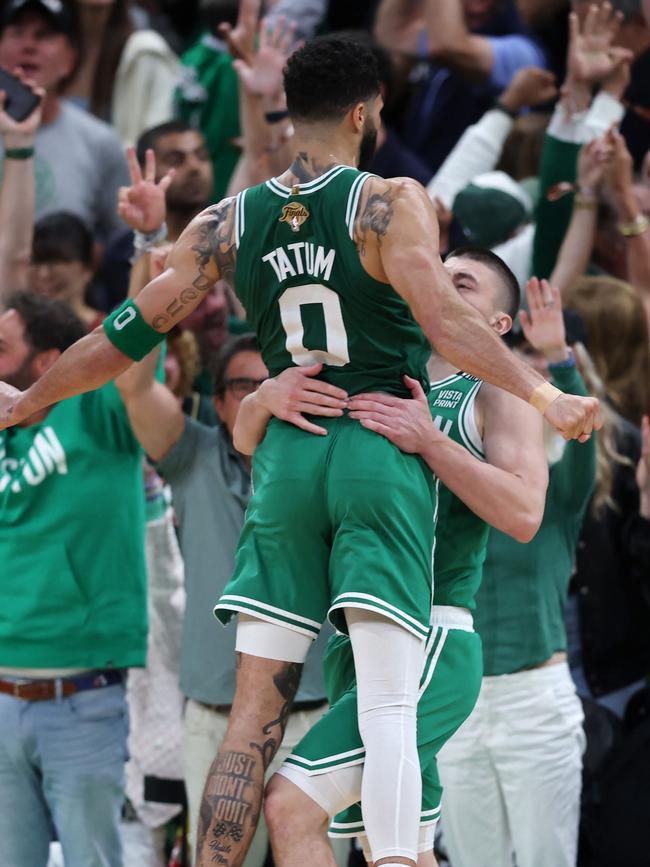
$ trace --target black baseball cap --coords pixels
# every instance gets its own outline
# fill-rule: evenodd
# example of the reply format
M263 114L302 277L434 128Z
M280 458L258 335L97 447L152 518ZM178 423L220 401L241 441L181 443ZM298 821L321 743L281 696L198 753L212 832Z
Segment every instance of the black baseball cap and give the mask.
M3 5L0 15L0 29L4 29L9 24L23 11L28 9L38 12L48 19L56 30L70 38L76 45L79 38L79 26L78 17L75 6L71 2L64 0L10 0Z

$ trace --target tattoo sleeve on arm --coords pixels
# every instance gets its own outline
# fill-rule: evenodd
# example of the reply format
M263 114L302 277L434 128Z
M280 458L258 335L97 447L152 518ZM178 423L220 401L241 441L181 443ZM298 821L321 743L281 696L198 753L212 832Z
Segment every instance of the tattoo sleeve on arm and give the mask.
M393 205L393 189L385 182L373 178L366 183L355 221L355 241L360 255L364 255L369 233L375 233L378 245L381 246L382 239L387 232L394 212Z
M157 314L152 321L152 327L158 331L167 331L172 323L183 317L183 309L199 297L209 292L216 281L207 272L212 261L216 264L221 278L231 281L234 273L236 255L234 225L235 198L225 200L203 212L193 230L193 243L191 249L195 260L197 272L190 286L183 288L166 307L164 312Z

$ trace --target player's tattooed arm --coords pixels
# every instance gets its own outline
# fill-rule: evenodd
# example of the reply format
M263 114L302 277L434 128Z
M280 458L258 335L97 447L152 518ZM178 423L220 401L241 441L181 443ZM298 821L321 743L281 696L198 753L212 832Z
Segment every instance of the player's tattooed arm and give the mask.
M394 213L394 190L391 183L379 178L372 178L364 184L354 225L354 240L360 255L365 256L369 241L381 247L382 241L389 229Z
M195 309L220 277L232 282L236 257L235 234L235 199L229 198L205 210L194 219L185 230L173 248L167 261L165 271L141 292L137 302L146 321L157 331L166 332Z

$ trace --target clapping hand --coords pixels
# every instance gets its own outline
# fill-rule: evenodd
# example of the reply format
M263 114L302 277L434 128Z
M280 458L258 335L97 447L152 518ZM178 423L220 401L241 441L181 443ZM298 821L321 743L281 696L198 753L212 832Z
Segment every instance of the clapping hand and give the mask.
M173 179L175 171L171 169L156 183L155 179L156 169L154 152L150 149L146 150L144 178L136 156L135 149L131 147L126 149L132 186L120 188L118 195L118 215L134 230L146 234L157 231L165 220L166 210L165 194Z

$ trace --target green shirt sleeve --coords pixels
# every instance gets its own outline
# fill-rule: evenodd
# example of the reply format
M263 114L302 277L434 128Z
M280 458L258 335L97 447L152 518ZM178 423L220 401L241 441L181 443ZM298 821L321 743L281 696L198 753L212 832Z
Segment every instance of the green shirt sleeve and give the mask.
M597 434L594 433L586 443L580 443L574 440L568 442L560 461L551 467L549 487L553 489L553 501L561 503L564 511L568 513L581 514L586 507L593 491L596 475ZM556 368L551 370L553 384L564 392L570 394L586 396L586 386L576 366L565 368Z
M547 191L556 184L563 181L571 183L575 183L577 168L577 160L581 145L564 142L555 138L547 133L544 140L540 170L540 199L538 207L533 250L533 274L541 279L550 277L556 262L559 251L570 222L573 208L573 195L566 195L554 202L547 201Z
M94 438L110 451L128 452L135 454L143 451L134 435L122 400L114 382L110 382L100 388L82 395L83 409L83 417L91 430Z

